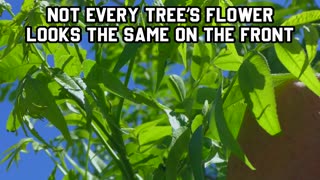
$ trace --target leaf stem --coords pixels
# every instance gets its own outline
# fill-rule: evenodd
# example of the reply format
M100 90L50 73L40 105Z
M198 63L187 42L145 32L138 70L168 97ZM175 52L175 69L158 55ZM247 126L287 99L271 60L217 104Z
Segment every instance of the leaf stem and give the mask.
M51 154L49 150L47 149L44 150L45 152L54 163L64 175L67 175L68 169L65 168L67 167L65 167L59 164L61 163L57 162Z
M81 53L80 50L79 45L76 43L74 43L74 45L76 49L77 54L81 63L85 62L84 61L84 58Z
M226 102L225 101L229 94L234 85L238 78L238 73L236 73L233 78L230 85L229 86L226 92L223 96L222 102Z
M129 66L126 74L124 85L127 87L130 79L131 74L133 69L134 63L135 58L133 56L130 60ZM118 106L118 109L116 117L117 124L119 124L121 118L121 114L124 102L124 98L121 98Z
M12 12L13 11L5 6L4 9L7 10L12 17L13 19L15 16L16 15Z
M88 175L89 165L90 156L89 152L90 154L90 149L92 137L92 126L89 126L88 128L89 132L89 136L87 148L86 159L85 175L85 179L88 179Z

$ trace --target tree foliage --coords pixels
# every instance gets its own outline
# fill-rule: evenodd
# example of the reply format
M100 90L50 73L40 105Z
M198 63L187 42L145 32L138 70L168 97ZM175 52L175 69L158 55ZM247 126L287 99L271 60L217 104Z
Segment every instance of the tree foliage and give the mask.
M0 14L7 10L13 17L9 20L0 20L0 65L1 101L8 95L14 106L7 120L7 131L25 133L26 137L5 152L2 162L7 161L8 170L12 163L18 161L20 152L24 152L29 143L35 151L45 151L56 165L48 179L54 179L56 170L62 171L65 179L83 178L88 179L133 179L137 178L150 179L185 179L224 178L228 159L232 152L252 169L254 168L236 140L246 109L252 112L260 126L271 135L277 134L281 131L276 110L274 87L290 79L298 79L316 94L320 96L320 84L313 73L320 70L318 47L320 11L313 0L300 1L294 0L287 7L269 1L257 2L242 0L175 1L171 0L156 0L152 2L114 1L117 5L160 6L198 6L203 9L207 6L219 6L223 8L240 5L251 6L272 6L275 10L274 22L272 26L296 26L295 38L292 43L227 43L161 43L94 43L91 48L74 43L25 43L24 39L25 27L78 25L83 28L86 26L83 19L77 24L66 23L48 24L45 20L45 8L50 5L69 6L73 5L86 6L101 6L108 5L108 1L64 1L24 0L19 13L13 14L9 3L0 0ZM61 132L61 136L50 139L44 138L34 126L39 120L43 120ZM144 13L140 13L138 22L134 24L120 24L119 28L126 26L155 26L159 24L146 24ZM170 28L191 25L187 23L170 23ZM210 24L217 26L230 26L241 27L240 23L233 24ZM208 24L202 21L196 25L200 28ZM95 24L101 26L110 26L116 24ZM88 54L94 54L94 59L88 59ZM258 24L263 27L271 24Z

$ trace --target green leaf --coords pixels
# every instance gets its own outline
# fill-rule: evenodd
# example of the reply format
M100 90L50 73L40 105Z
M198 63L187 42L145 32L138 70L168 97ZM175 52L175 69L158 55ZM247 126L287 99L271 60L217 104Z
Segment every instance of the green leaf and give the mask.
M200 114L196 115L196 116L193 120L191 126L192 133L196 133L195 132L203 123L203 116Z
M186 68L188 67L187 58L187 43L181 43L178 48L178 50L181 56L183 63L184 67Z
M213 88L218 88L220 82L222 77L219 69L211 65L209 66L208 67L206 73L205 71L199 83L199 85L204 85Z
M54 57L55 67L62 69L62 70L70 76L78 76L80 73L82 69L81 60L79 57L79 55L76 48L68 45L66 45L66 48L61 47L63 45L57 46L56 52L55 50L54 52ZM86 50L82 49L79 50L82 57L86 57Z
M210 103L214 100L216 93L216 89L205 87L200 87L199 89L198 87L196 94L195 93L196 102L200 104L202 106L199 108L203 108L202 107L206 100L207 100L209 104Z
M320 83L316 77L311 66L310 66L306 55L304 50L301 46L297 40L293 39L293 43L280 43L282 44L276 43L275 46L274 44L276 53L281 62L289 71L291 73L297 78L301 81L312 91L319 96L320 96Z
M163 57L161 59L157 60L156 65L157 70L156 83L156 92L160 87L161 83L165 74L165 72L167 65L167 59Z
M281 24L281 26L297 26L302 25L315 21L320 20L320 10L311 10L309 11L305 11L299 14L292 16Z
M33 139L31 138L22 138L18 143L13 145L7 149L4 153L5 155L6 153L5 157L2 158L0 163L2 164L3 163L8 160L9 160L8 164L6 168L7 172L11 166L13 162L17 163L20 159L20 152L27 152L26 150L26 146L31 142L33 142Z
M83 63L83 69L84 77L86 78L89 73L91 69L96 63L95 61L91 60L85 60Z
M76 46L72 46L67 44L57 43L44 43L43 46L44 52L48 55L52 54L54 58L54 66L61 69L70 76L79 76L82 69L82 62L81 62L86 56L86 50L78 47Z
M70 170L66 173L68 174L64 176L62 180L68 180L79 179L80 178L79 174L77 174L74 170Z
M39 26L48 26L48 25L45 18L46 5L47 6L50 4L46 1L39 1L25 0L21 8L21 11L14 17L16 18L17 16L19 20L20 18L20 21L25 21L25 23L35 28ZM24 15L25 16L28 18L23 18ZM22 17L18 17L21 16L23 16Z
M168 79L168 86L174 94L175 98L179 101L181 102L185 99L186 93L186 91L184 83L181 77L177 75L170 75Z
M134 135L137 136L138 136L138 134L142 131L149 129L151 129L156 126L163 121L163 118L155 120L148 122L146 122L136 127L135 128L133 132Z
M177 172L178 172L180 160L187 151L190 138L190 129L188 128L182 128L180 129L181 131L180 136L178 136L175 142L172 146L169 152L168 157L166 163L166 180L176 180L178 176Z
M222 49L215 59L214 58L214 62L213 60L214 65L223 70L232 71L238 71L238 70L241 65L243 61L243 57L235 54L230 50L228 49Z
M12 82L16 80L20 80L24 77L31 67L36 66L40 66L42 62L40 58L36 55L33 53L29 51L28 54L23 54L24 50L21 44L19 44L5 56L3 57L2 58L2 53L0 50L0 82Z
M81 103L83 106L85 103L85 97L83 92L80 86L76 83L74 79L73 79L65 73L59 70L57 70L54 74L53 76L56 82L59 84L66 90L74 96L75 96L77 101Z
M14 119L13 113L12 111L9 115L6 126L7 131L14 132L21 126L20 121L15 118Z
M305 39L306 47L309 63L311 63L314 59L316 57L318 46L318 41L319 37L318 30L313 26L304 26L304 35Z
M4 27L1 27L1 32L3 35L4 36L0 39L4 38L5 39L1 41L7 40L5 45L4 43L3 46L6 46L2 49L4 49L3 53L0 53L0 59L1 59L8 55L16 46L21 45L21 36L23 36L24 30L20 25L21 24L16 25L14 24L15 20L12 21L5 24L4 22L2 25ZM22 51L18 53L21 53L25 51Z
M21 7L21 11L26 12L28 12L35 7L35 1L33 0L24 0L22 6Z
M150 128L140 132L138 135L139 143L141 145L148 145L148 144L152 146L154 142L158 141L167 136L169 136L172 134L172 130L170 126L157 126Z
M137 93L130 90L112 73L106 70L106 69L95 64L91 69L91 70L87 77L86 82L88 86L93 88L97 86L97 84L102 83L106 89L108 91L118 96L126 99L139 104L143 103L151 107L158 108L164 108L164 106L153 100L153 99L142 92Z
M302 7L298 6L300 5L295 4L294 6L290 6L290 8L285 8L279 4L278 4L281 1L278 1L278 3L276 1L272 2L273 1L248 1L247 6L270 6L274 8L274 13L275 11L273 18L275 22L281 21L284 19L288 19L286 16L290 14L295 14L298 10L302 8Z
M234 138L237 138L241 127L246 110L246 105L244 101L245 100L242 100L225 109L224 113L225 117L228 127Z
M90 149L88 149L88 148L87 144L83 142L84 148L84 150L89 150L89 159L90 159L91 163L96 170L100 173L101 173L106 166L107 166L105 162L99 157L99 155L94 152Z
M124 2L125 6L133 6L135 2L135 0L125 0L125 4Z
M190 161L193 172L194 178L198 180L204 180L204 169L202 161L202 157L203 137L203 127L201 126L199 126L195 132L193 134L190 141L189 148L189 153Z
M241 160L251 169L253 170L255 169L246 156L238 143L235 138L234 138L227 125L226 122L224 115L222 95L222 88L220 88L215 99L215 101L213 104L211 112L212 118L210 123L216 123L216 125L222 144L223 144L228 148ZM214 121L216 122L211 122Z
M0 3L0 18L4 10L11 10L12 9L11 5L4 0L1 0Z
M239 56L238 52L234 43L226 43L227 49L229 51L235 56L238 57Z
M169 109L164 109L164 110L167 115L169 121L173 130L173 134L177 131L179 131L179 129L183 128L187 125L188 119L185 115L181 114L179 114ZM174 136L175 136L175 135L172 135Z
M191 75L195 81L202 77L205 72L207 72L207 70L209 67L210 61L213 57L214 55L212 50L212 46L207 43L208 44L198 43L197 42L194 46L192 58L191 67Z
M54 147L47 143L45 139L42 137L40 135L36 130L33 125L30 121L30 118L26 116L24 116L23 119L24 123L33 136L39 140L42 144L50 148L54 148ZM35 151L37 150L35 149L34 149Z
M50 175L48 178L48 180L55 180L56 179L55 176L57 168L57 166L55 166Z
M290 73L280 73L282 74L278 73L280 74L272 74L272 76L274 87L277 87L282 84L288 81L296 79L297 78Z
M8 44L8 40L10 35L14 32L15 32L15 29L12 28L13 21L11 20L0 20L0 31L1 35L0 40L0 47L5 46L9 45Z
M228 127L230 130L234 138L237 138L239 132L242 124L243 119L246 109L246 105L244 101L244 97L243 96L239 85L237 80L232 87L230 91L223 104L224 114Z
M24 102L27 106L28 107L29 115L37 118L42 117L44 117L48 119L56 128L60 130L64 137L71 143L71 137L68 130L66 122L62 113L56 103L55 100L47 86L47 82L44 81L40 79L39 75L39 78L35 79L28 77L24 85L24 89L25 97Z
M278 119L276 106L276 102L271 74L265 58L261 54L255 53L250 53L246 58L239 70L239 78L238 76L240 87L246 102L253 113L256 119L260 126L270 134L275 135L281 131L280 126Z
M138 50L142 45L142 43L127 43L122 52L120 56L118 61L113 70L114 73L119 72L122 67L128 62L129 62L130 59L135 58L135 56Z
M89 172L84 169L77 164L77 162L76 162L67 154L65 154L66 159L68 160L71 165L76 169L74 170L77 170L82 177L88 177L88 179L97 179L97 177L96 177ZM70 178L70 177L69 175L69 179L72 180L73 179L80 179L78 178L77 178L74 176L73 175L71 179Z
M158 48L157 62L156 65L157 70L156 87L156 92L160 87L161 83L165 74L166 69L167 65L171 60L176 59L176 55L177 55L179 50L178 49L179 44L171 42L172 43L166 44L168 43L161 43L157 46ZM169 33L169 38L171 38L172 40L173 33L171 30ZM173 28L174 25L172 24L171 23L170 28Z
M178 174L177 173L178 167L179 169L179 163L182 156L187 152L189 140L190 138L190 132L191 134L190 128L187 127L188 118L184 115L183 114L179 114L167 108L168 109L164 109L165 113L166 113L172 129L172 140L169 149L169 153L168 158L166 164L166 179L177 179Z
M95 64L91 69L91 70L87 77L87 83L89 86L93 86L98 83L103 83L108 90L110 92L125 98L129 98L131 95L130 90L124 86L122 82L112 73L106 70L106 69Z

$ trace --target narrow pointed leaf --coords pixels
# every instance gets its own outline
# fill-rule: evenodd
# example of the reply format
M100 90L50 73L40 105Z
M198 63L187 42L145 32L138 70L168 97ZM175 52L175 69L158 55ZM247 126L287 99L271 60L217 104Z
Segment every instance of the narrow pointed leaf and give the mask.
M179 163L182 156L186 153L188 149L188 145L190 138L190 129L188 128L182 128L181 131L180 136L178 136L175 142L171 148L169 152L166 164L166 179L169 180L176 180L178 176L177 172L178 172L179 167Z
M106 70L106 69L95 64L92 68L90 72L87 77L86 82L89 87L93 87L97 86L98 83L102 83L107 90L108 91L118 96L126 99L136 103L143 103L149 106L156 108L162 108L162 105L161 105L157 102L146 95L142 92L134 92L129 89L112 73Z
M293 16L286 20L281 26L297 26L309 23L315 21L320 20L320 10L309 10L311 11L306 11L299 14Z
M213 57L214 56L213 52L211 48L212 48L211 46L199 43L195 43L194 46L192 57L191 68L191 75L195 81L202 77L204 73L206 73L209 67L210 61Z
M222 95L222 90L221 87L217 94L215 101L213 104L211 113L212 117L210 124L211 123L216 123L216 125L221 141L226 147L230 149L233 154L234 154L242 161L251 169L253 170L255 169L244 153L239 144L233 136L228 127L224 116ZM214 121L216 122L212 122L212 120Z
M83 92L80 86L69 76L65 73L61 71L56 71L54 74L54 78L57 83L59 84L66 90L74 96L75 96L78 102L82 102L81 103L83 106L85 103L85 97Z
M199 126L195 132L193 134L190 141L189 148L189 153L190 161L193 173L195 179L200 180L204 180L204 169L202 161L202 157L203 137L203 127L201 126Z
M289 71L291 73L297 78L301 81L311 90L320 97L320 83L316 77L311 66L310 65L304 50L301 46L297 40L293 39L293 43L286 43L280 44L278 43L274 45L276 53L281 62Z
M28 78L25 84L25 91L26 97L25 101L28 106L29 111L31 115L34 113L46 118L58 129L59 129L65 138L70 142L71 142L71 137L68 130L66 122L62 113L56 103L55 100L47 86L46 82L41 81L43 80Z
M7 131L11 132L15 132L21 125L18 119L14 118L13 112L12 111L9 115L6 125L6 127Z
M184 83L181 77L177 75L170 75L169 79L168 80L168 85L171 90L174 94L177 100L179 100L181 102L185 99L186 93L186 91Z
M317 29L313 26L305 26L304 29L304 35L305 39L306 47L308 58L309 63L311 63L314 59L315 58L317 53L318 45L319 34Z
M124 48L120 56L118 61L113 70L114 73L118 72L130 59L135 57L136 53L141 46L143 44L139 43L128 43Z
M183 43L179 45L178 49L182 59L184 67L186 68L188 67L187 60L187 44L185 43Z
M261 54L253 53L249 55L242 65L239 70L239 82L242 93L248 106L251 110L260 126L271 135L275 135L281 131L280 126L278 119L276 107L276 103L272 78L270 71L265 59Z

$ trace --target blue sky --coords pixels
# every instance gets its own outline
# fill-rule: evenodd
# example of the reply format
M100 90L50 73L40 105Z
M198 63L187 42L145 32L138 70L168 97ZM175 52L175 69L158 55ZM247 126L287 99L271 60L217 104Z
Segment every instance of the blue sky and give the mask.
M54 166L54 165L44 152L40 152L36 155L30 147L28 147L29 153L26 154L24 153L21 154L21 159L16 167L15 163L7 173L6 168L6 164L0 165L0 179L4 180L8 179L13 180L23 179L27 177L27 179L47 179L50 173ZM0 153L2 154L7 148L16 143L22 138L24 137L24 133L19 133L17 137L14 133L10 133L6 131L6 120L9 114L12 109L12 105L6 101L1 103L0 104ZM19 12L23 0L7 0L8 3L11 3L13 12L16 14ZM9 19L11 18L8 13L4 12L2 17L0 19ZM50 132L44 134L47 136L51 136L58 133L55 131ZM39 123L40 127L37 128L44 130L44 126L45 122ZM57 179L61 179L62 177L61 173L57 173Z
M39 152L36 156L29 146L29 153L27 154L22 153L18 166L14 164L7 173L5 169L7 164L0 165L0 179L4 180L8 179L12 180L25 179L23 178L32 179L47 179L50 173L54 166L52 162L45 153ZM17 136L13 133L7 132L5 127L6 125L6 120L12 108L12 105L6 101L1 103L0 104L0 153L4 152L7 148L16 143L25 135L21 133ZM46 137L51 137L59 134L54 130L47 131L48 128L44 129L46 122L39 122L36 127L39 132ZM12 4L13 10L15 14L19 12L23 0L8 0L6 1ZM10 19L9 14L5 12L0 19ZM62 179L62 174L57 171L57 179ZM279 3L285 0L278 0L280 1L273 0ZM318 4L320 0L317 0Z

